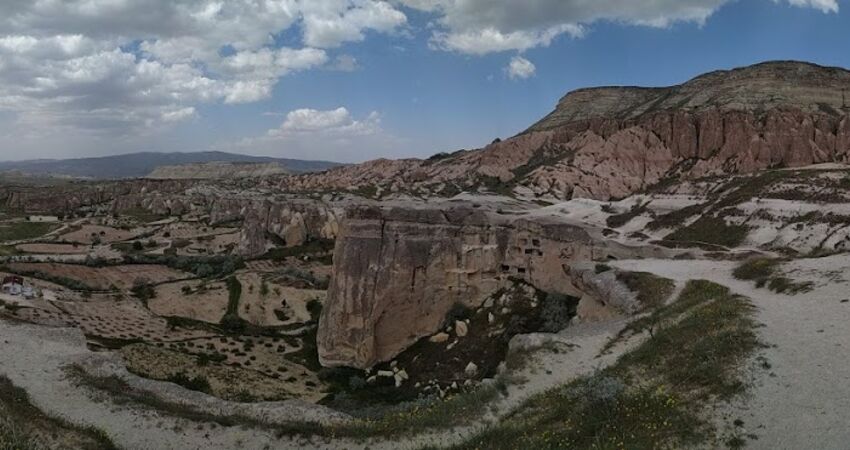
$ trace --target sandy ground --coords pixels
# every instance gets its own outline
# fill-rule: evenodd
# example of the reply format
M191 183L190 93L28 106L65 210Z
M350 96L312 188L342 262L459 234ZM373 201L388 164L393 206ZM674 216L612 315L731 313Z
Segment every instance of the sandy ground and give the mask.
M98 267L90 267L82 265L46 263L9 263L10 270L35 271L51 275L78 280L94 288L105 290L113 286L123 289L130 289L136 279L146 278L148 282L156 284L171 281L192 278L192 275L172 269L166 266L145 264Z
M31 243L29 244L22 244L15 247L21 252L37 254L88 254L90 250L90 246L84 245L60 244L40 243Z
M197 291L200 281L186 281L185 282L171 283L158 286L156 290L157 296L147 302L151 311L160 316L177 316L212 323L219 323L227 310L229 295L226 285L222 282L208 283L204 291ZM193 293L187 295L181 290L186 286L193 289Z
M327 295L326 291L292 288L276 284L270 281L266 283L268 291L264 296L261 292L262 275L250 272L240 274L238 278L242 285L242 293L238 312L241 317L251 323L261 326L279 326L310 321L310 315L306 306L309 301L315 299L323 303ZM279 312L286 320L281 320L275 312Z
M850 440L850 429L847 425L847 418L850 414L850 366L846 360L846 352L850 344L850 302L843 303L850 295L850 255L839 255L831 257L793 261L784 267L794 281L816 281L816 288L808 293L791 296L773 293L765 289L756 289L753 283L736 280L730 275L735 263L704 261L680 261L658 260L624 261L611 264L624 269L647 271L681 281L689 279L706 279L727 286L735 292L749 297L758 308L757 320L765 326L760 331L762 339L771 346L763 354L772 366L767 374L758 378L750 399L731 406L727 414L744 421L745 433L755 433L759 438L748 442L748 449L846 449Z
M69 233L61 235L59 239L64 241L91 244L96 236L101 242L108 243L124 241L132 238L146 231L145 229L124 230L106 226L86 224L82 226L79 230L73 231Z
M278 422L295 419L324 421L341 420L340 415L324 408L295 401L245 405L228 402L180 388L172 384L143 379L127 373L119 359L110 353L92 353L85 348L85 338L76 330L12 324L0 320L0 372L29 392L35 405L46 411L81 425L93 425L105 431L120 447L132 450L177 448L184 449L378 449L413 449L428 445L456 443L486 428L489 423L506 414L531 396L593 372L619 358L619 351L597 359L601 347L624 325L616 322L599 325L576 326L555 339L570 346L558 353L540 352L526 371L516 374L526 382L509 386L507 396L493 406L484 420L468 427L419 435L402 440L353 441L342 439L332 441L324 438L279 438L263 431L252 429L214 427L173 418L167 415L138 410L128 405L116 405L87 390L75 386L65 375L62 368L69 364L82 364L91 373L102 375L118 374L133 386L155 392L162 398L198 406L208 411L228 411L251 415Z
M200 393L187 391L172 384L142 379L127 373L115 355L102 353L94 354L86 349L84 337L78 331L0 322L0 373L9 377L14 384L27 390L34 405L47 412L80 425L93 425L103 430L118 446L129 450L156 449L302 449L308 442L295 439L279 438L268 432L236 427L225 428L208 424L199 424L123 405L119 406L86 389L77 387L66 375L63 368L69 364L80 364L96 375L118 375L127 380L133 387L155 392L170 401L191 404L208 412L227 411L252 416L273 422L282 422L294 419L327 421L340 420L341 416L327 409L295 401L271 403L243 404L223 401Z

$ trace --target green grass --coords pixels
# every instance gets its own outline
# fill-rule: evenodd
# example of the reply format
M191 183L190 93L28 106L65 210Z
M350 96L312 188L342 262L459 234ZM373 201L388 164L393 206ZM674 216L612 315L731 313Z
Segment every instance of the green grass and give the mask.
M26 240L38 238L59 228L60 224L50 223L13 222L13 223L0 224L0 242Z
M650 339L607 369L531 398L499 423L453 449L640 449L683 448L706 444L714 438L716 431L708 415L710 404L743 393L747 386L739 376L739 367L760 345L754 331L753 308L746 299L730 294L727 288L705 281L691 281L686 287L675 304L657 310L656 320L667 319Z
M111 450L117 448L102 431L92 428L79 427L64 420L48 416L32 404L26 391L16 386L6 377L0 375L0 450L39 450L49 448L77 448L89 450Z
M0 246L0 257L11 256L16 256L21 254L21 253L15 246L1 245Z
M703 243L723 246L726 247L735 247L741 244L746 238L749 231L749 227L745 225L730 225L721 217L706 216L700 218L693 223L683 228L677 230L665 237L665 240L671 241L691 243Z
M643 310L646 310L663 306L673 293L676 284L671 280L646 272L621 272L617 274L617 279L628 287L632 291L636 293L637 299L641 305Z
M804 282L796 282L786 277L777 274L782 263L782 260L766 258L754 258L746 261L742 263L733 270L733 275L736 279L748 281L755 281L756 287L760 288L765 287L774 292L783 294L792 295L811 291L814 287L814 283L810 281Z
M780 262L779 260L767 258L754 258L746 261L737 266L733 271L733 277L740 280L756 281L765 280L773 276Z
M649 202L644 203L637 203L629 210L623 213L612 215L606 219L606 225L610 228L619 228L625 225L633 219L647 211Z

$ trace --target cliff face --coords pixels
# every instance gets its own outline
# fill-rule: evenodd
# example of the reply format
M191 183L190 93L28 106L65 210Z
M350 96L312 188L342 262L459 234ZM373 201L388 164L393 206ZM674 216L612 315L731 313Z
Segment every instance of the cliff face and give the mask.
M699 177L713 174L746 173L773 167L795 167L824 162L848 162L850 152L850 71L793 62L774 62L728 71L712 72L681 85L665 88L608 87L578 90L564 97L553 112L519 136L479 149L425 160L377 161L305 177L286 177L278 185L290 190L345 189L349 186L373 185L382 193L417 191L449 196L461 190L485 190L544 196L557 199L590 198L605 200L627 196L666 179Z
M573 286L569 274L570 263L609 257L652 256L651 249L634 249L614 247L580 228L549 217L504 216L464 207L451 209L393 208L362 207L348 210L342 224L334 255L334 274L319 326L318 343L320 360L324 366L348 366L366 368L391 359L421 338L437 332L455 303L476 308L490 295L499 289L510 285L512 279L524 280L545 291L581 295Z

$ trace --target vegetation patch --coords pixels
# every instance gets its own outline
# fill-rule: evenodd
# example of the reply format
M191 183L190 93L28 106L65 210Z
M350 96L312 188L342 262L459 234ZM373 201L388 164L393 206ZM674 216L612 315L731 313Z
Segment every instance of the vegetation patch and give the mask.
M647 229L651 230L655 230L678 227L687 221L690 218L701 213L707 209L707 205L703 204L696 204L677 210L673 211L663 215L658 216L651 222L647 223Z
M54 223L32 222L9 222L11 223L0 224L0 242L11 241L16 241L34 239L42 236L58 229L61 225Z
M212 256L199 256L153 255L141 253L132 253L124 256L124 264L141 264L164 265L173 269L191 273L202 278L219 278L229 275L238 270L244 268L244 262L241 257L228 255Z
M688 226L679 229L664 238L664 240L687 243L701 243L724 246L725 247L735 247L743 243L749 231L749 227L745 225L733 225L729 224L721 217L706 216L700 218L696 221Z
M230 276L226 281L226 285L229 293L227 310L221 320L220 325L231 332L238 332L246 328L246 323L238 314L240 300L242 293L242 286L238 279L234 276Z
M676 284L671 280L646 272L619 272L617 275L617 280L626 285L630 290L636 294L638 300L642 306L643 310L653 309L664 305L673 293Z
M496 386L483 387L469 392L449 397L443 400L435 399L423 400L378 419L358 420L338 425L325 425L309 422L270 423L253 417L238 415L218 415L205 412L188 405L171 402L160 398L151 392L134 388L118 376L93 376L78 366L71 366L68 371L78 384L109 394L110 399L117 404L128 404L149 409L159 413L200 423L213 423L226 427L243 427L260 429L275 432L280 436L313 436L367 438L380 436L389 437L405 435L437 428L446 428L468 424L472 417L478 417L498 394L499 390Z
M47 448L72 448L88 450L111 450L117 448L102 431L92 428L85 428L74 425L64 420L47 415L32 404L26 391L16 386L6 376L0 376L0 450L39 450Z
M691 281L686 287L676 303L656 310L655 319L660 326L650 339L609 368L532 398L499 423L454 449L491 449L618 448L639 449L682 448L703 445L715 438L716 431L708 415L709 404L743 393L747 386L740 377L739 367L760 345L754 330L753 307L746 299L730 294L727 288L705 281Z
M292 257L302 258L306 256L321 258L334 250L335 241L328 239L315 239L298 246L286 247L281 247L270 250L259 259L270 259L278 261L282 261Z
M634 205L626 212L609 216L606 220L606 225L611 228L619 228L625 225L633 219L639 216L647 211L649 202L637 203Z
M814 283L810 281L804 282L796 282L784 276L778 274L782 261L777 259L763 258L755 258L742 263L733 270L733 275L736 279L750 281L754 281L757 288L766 287L773 292L792 295L811 291L814 287Z

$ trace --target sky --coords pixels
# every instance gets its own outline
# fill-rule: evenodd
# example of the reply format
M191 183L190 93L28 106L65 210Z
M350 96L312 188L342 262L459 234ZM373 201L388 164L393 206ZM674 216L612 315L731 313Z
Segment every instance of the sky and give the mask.
M274 157L358 162L378 158L426 157L439 152L476 148L520 132L551 111L562 96L575 88L604 85L664 86L678 84L707 71L732 68L775 59L804 60L824 65L850 67L850 0L193 0L3 0L0 4L0 160L102 156L143 151L224 151Z

